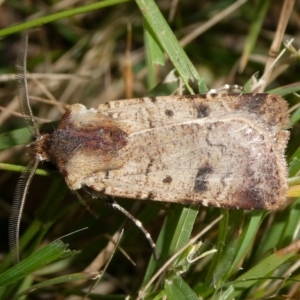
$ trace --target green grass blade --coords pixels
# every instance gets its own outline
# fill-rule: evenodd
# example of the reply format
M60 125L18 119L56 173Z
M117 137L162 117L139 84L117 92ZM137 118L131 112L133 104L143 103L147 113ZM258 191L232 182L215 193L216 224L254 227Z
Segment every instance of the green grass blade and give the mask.
M300 159L298 158L300 154L300 148L298 148L290 162L289 169L288 168L289 177L295 177L297 175L300 168Z
M21 279L25 277L35 271L45 266L54 261L67 258L72 256L78 253L77 251L72 251L67 249L68 245L59 240L51 243L46 246L37 252L23 260L18 264L14 266L0 275L0 287L4 287L4 286L12 284Z
M0 136L0 151L16 145L29 144L32 140L32 136L30 132L27 127L23 127L23 128L18 129L7 132L1 133ZM53 131L53 128L57 128L58 122L50 122L52 123L47 123L42 125L40 128L41 132L46 132Z
M0 170L4 170L8 171L19 172L21 173L22 172L26 169L26 166L13 165L13 164L0 163ZM60 177L59 173L57 172L53 172L41 169L37 169L35 173L36 175L47 176L56 177Z
M245 227L238 246L237 248L238 250L235 256L235 260L234 260L230 269L229 269L227 274L230 275L245 255L249 249L251 244L252 243L258 229L266 213L258 211L253 213L248 224Z
M285 96L290 94L295 93L300 91L300 82L296 82L294 83L276 88L268 91L268 93L274 94L282 96Z
M32 140L32 136L27 127L26 127L19 129L10 131L10 132L1 133L0 136L0 150L2 150L6 149L15 145L26 144L28 143Z
M240 69L244 69L245 66L248 60L248 58L250 54L253 50L257 41L257 39L263 25L267 11L270 5L270 0L266 0L268 1L260 1L256 2L256 6L252 9L254 10L252 23L250 29L249 33L245 42L245 47L244 45L243 53L241 58L241 62L244 62Z
M177 275L170 279L166 279L164 283L164 287L166 292L167 299L172 300L183 300L181 299L197 300L199 299L195 293L187 283L183 280L181 276Z
M290 120L291 124L291 125L295 125L300 119L300 108L298 108L292 115Z
M218 250L216 254L214 255L205 280L207 286L211 280L211 279L215 277L216 268L220 261L221 257L223 254L223 249L226 243L226 237L228 229L229 218L229 214L228 210L223 209L222 212L223 217L220 221L219 226L217 243L216 248Z
M286 246L290 243L294 242L295 238L297 238L297 231L299 220L299 215L300 209L299 204L300 200L298 197L286 210L271 217L276 217L277 222L269 226L268 230L264 231L260 239L264 242L258 245L255 249L255 253L252 257L253 261L258 261L260 257L270 253L275 249L281 248Z
M279 240L278 245L286 246L287 244L292 242L295 240L296 236L295 231L299 229L297 229L299 223L300 207L300 198L296 198L293 202L288 208L285 212L285 217L283 222L284 226L284 228Z
M41 288L52 287L57 284L66 283L75 281L79 281L83 280L84 281L92 279L96 279L98 274L90 273L72 273L74 274L70 274L61 276L48 280L46 280L40 283L33 285L28 289L23 291L15 296L15 298L18 298L31 292L32 291L36 290Z
M57 20L88 12L98 9L118 4L129 1L129 0L106 0L102 1L99 1L95 3L81 6L77 8L66 10L61 12L46 16L36 19L28 21L25 23L20 24L8 27L4 29L0 30L0 37L3 36L22 31L35 27L41 26L44 24L56 21Z
M148 55L152 64L162 65L163 66L165 65L164 58L164 54L163 49L157 39L156 36L147 22L144 22L144 27L145 31L144 36L145 34L145 42L147 51L147 55Z
M157 40L154 33L148 25L148 23L144 21L144 36L146 53L147 73L147 85L149 90L153 89L156 85L157 84L156 65L161 65L163 66L165 64L164 59L164 52L161 46Z
M257 281L262 279L263 277L267 277L273 271L281 266L286 262L296 255L297 249L288 250L284 249L276 252L264 259L259 263L248 271L236 279L234 283L232 284L236 291L231 296L236 297L241 294L242 291L248 288L257 283Z
M153 0L135 0L144 16L145 20L148 24L147 26L151 28L157 39L162 47L168 55L173 64L175 68L178 72L190 93L195 94L189 84L189 81L193 82L196 81L200 82L202 80L197 71L193 65L180 45L174 34L163 16L158 8L156 4Z
M189 241L191 232L193 228L194 222L198 212L199 207L185 207L181 205L176 205L174 212L170 215L167 216L165 224L163 228L160 233L157 244L158 251L161 253L161 258L157 261L152 257L147 270L144 278L143 285L144 285L148 282L155 271L173 254L180 249Z

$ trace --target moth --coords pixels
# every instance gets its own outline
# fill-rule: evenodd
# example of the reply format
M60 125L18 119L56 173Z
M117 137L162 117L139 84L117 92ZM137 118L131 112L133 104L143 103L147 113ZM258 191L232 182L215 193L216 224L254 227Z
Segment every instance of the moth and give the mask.
M87 108L81 104L73 104L64 115L56 130L52 133L40 134L30 107L26 81L26 55L27 35L23 35L22 49L26 49L19 56L17 65L19 70L19 95L22 111L28 113L27 122L36 139L33 145L35 157L30 164L25 186L22 190L22 197L15 197L14 215L11 227L11 245L16 248L21 213L27 189L39 161L49 161L53 162L71 190L77 192L83 189L96 196L106 195L112 205L131 218L143 230L151 245L155 250L155 244L140 222L136 220L113 200L116 197L161 201L185 204L196 204L224 208L250 210L269 210L276 209L285 202L287 188L287 168L284 154L290 133L285 129L289 126L288 106L285 100L278 96L264 93L247 93L223 94L212 93L188 96L169 96L112 101L93 108Z

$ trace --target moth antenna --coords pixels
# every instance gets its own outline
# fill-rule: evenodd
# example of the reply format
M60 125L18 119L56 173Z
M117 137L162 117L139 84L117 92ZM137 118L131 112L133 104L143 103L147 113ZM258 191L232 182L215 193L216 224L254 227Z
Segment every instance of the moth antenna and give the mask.
M13 263L15 264L19 263L19 236L20 224L23 210L27 193L31 182L35 172L39 163L38 159L34 158L34 159L30 161L24 171L22 172L17 184L13 199L11 213L9 221L9 244L11 252Z
M29 162L29 163L25 169L21 174L14 194L12 206L12 210L9 221L9 244L12 255L13 264L19 263L19 238L20 224L23 210L27 193L34 174L37 168L39 161L36 157ZM23 115L29 129L36 139L41 137L41 135L33 115L29 100L27 81L26 76L26 65L28 42L28 31L23 31L21 38L16 63L17 94L19 102L20 109Z
M16 65L17 94L20 108L20 109L26 123L30 131L35 138L41 137L41 135L31 109L29 98L28 88L26 76L26 68L27 64L26 62L27 58L28 40L28 31L24 31L21 36L21 38L17 56Z
M126 210L118 204L115 200L111 199L112 203L110 203L111 206L116 209L122 213L128 218L133 221L133 222L144 234L153 250L153 253L156 260L158 260L160 256L155 244L150 234L145 228L141 222L132 215Z

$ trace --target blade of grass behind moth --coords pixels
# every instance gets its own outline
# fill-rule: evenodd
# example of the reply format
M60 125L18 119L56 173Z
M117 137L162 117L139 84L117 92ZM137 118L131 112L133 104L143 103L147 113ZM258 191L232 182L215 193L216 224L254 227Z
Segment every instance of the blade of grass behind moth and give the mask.
M215 277L216 268L220 261L223 251L224 246L226 243L226 237L228 229L229 215L229 214L228 210L224 209L221 210L223 217L219 224L218 236L217 241L216 250L217 248L217 253L215 253L212 259L207 275L205 279L206 286L209 286L211 281L213 277Z
M22 173L26 168L26 166L14 165L12 164L0 163L0 170L10 171ZM60 175L54 172L45 170L46 169L36 169L35 174L38 175L45 176L56 177L60 176Z
M156 40L155 36L152 31L147 22L144 21L144 36L146 53L147 73L147 86L148 90L150 90L154 88L157 84L157 75L156 77L157 72L155 71L156 65L160 65L164 66L164 53L162 48L158 41Z
M300 198L297 199L283 211L274 215L269 216L273 218L267 222L268 226L262 233L260 240L264 241L263 243L259 243L255 249L255 253L251 258L252 261L257 261L267 253L272 252L276 249L284 247L295 241L298 237L297 233L298 229L300 210Z
M291 126L295 125L300 119L300 108L299 108L293 112L290 119Z
M33 237L31 233L32 227L30 226L22 236L20 240L20 248L23 249L30 243L30 248L25 252L30 254L34 252L38 248L39 248L45 236L54 223L58 220L70 209L69 205L61 208L62 201L68 192L69 190L64 182L61 178L57 178L53 180L45 197L41 202L39 206L33 223L37 223L39 225L39 229ZM74 203L70 204L74 205L78 204L74 198ZM29 241L28 236L32 238Z
M285 96L290 94L299 92L300 90L300 83L299 81L297 82L283 86L270 90L266 91L269 92L267 93L274 94L282 96Z
M39 208L35 218L30 222L29 226L25 231L19 238L19 250L22 251L31 243L31 248L25 252L31 254L40 244L42 239L54 222L64 214L69 208L69 206L65 206L64 209L57 209L58 205L65 196L68 191L68 189L65 184L61 179L56 178L52 183L49 189L50 193L45 201L40 202L41 206ZM11 257L7 256L0 264L0 273L6 270L10 266L11 262ZM46 220L46 216L52 217L49 219L48 217ZM73 206L77 203L75 200ZM52 212L56 209L55 213Z
M0 150L3 150L11 147L16 145L25 144L29 143L32 139L32 136L27 127L25 127L20 129L9 131L11 132L5 132L0 134Z
M251 15L255 16L252 21L249 33L245 42L245 46L243 48L243 52L240 61L239 71L242 72L244 69L248 61L249 56L252 51L253 50L260 32L267 12L270 5L270 0L266 0L268 1L260 1L256 2L256 7L254 7L254 13Z
M19 246L21 252L23 248L24 250L24 245L26 246L34 237L39 231L42 225L39 221L32 221L28 229L22 235L20 238ZM12 260L10 255L7 255L4 260L1 261L0 268L0 273L4 272L6 270L11 266ZM0 298L1 300L1 296Z
M288 172L289 170L289 177L291 177L296 176L298 172L297 171L297 167L293 166L295 160L297 164L298 162L296 161L300 159L300 147L297 147L297 148L291 156L290 155L289 161L290 165L289 168Z
M244 211L237 211L233 212L230 212L229 223L229 230L226 234L226 240L223 239L225 246L221 255L217 256L219 249L217 246L218 251L212 259L217 260L217 263L213 263L208 275L205 280L206 285L198 287L198 293L204 298L212 295L215 291L215 287L223 286L223 284L236 268L249 249L261 221L261 212L256 212L254 217L251 215L244 223L243 218ZM243 228L243 230L240 236L236 237L237 233ZM219 242L222 242L221 237ZM213 283L214 288L211 287Z
M128 0L106 0L108 1L102 0L104 1L97 1L91 4L79 6L73 9L66 9L63 11L56 13L47 15L43 17L32 20L27 21L23 23L8 27L4 29L0 30L0 37L8 35L17 32L36 27L41 26L47 23L53 22L61 19L70 17L75 15L84 13L110 6L130 1Z
M29 163L24 171L21 175L17 184L13 200L12 207L11 215L9 221L9 243L11 251L13 263L16 264L19 262L19 236L20 224L26 196L28 192L29 187L39 162L37 159L32 159Z
M181 205L176 205L173 213L167 216L163 227L160 233L157 244L157 248L161 255L159 260L157 262L152 256L147 269L142 285L143 286L148 282L156 270L165 263L167 259L177 251L183 247L189 240L198 211L199 207L195 206L186 207ZM172 263L176 265L176 262Z
M119 236L116 241L112 252L107 261L103 269L94 284L90 287L88 291L84 297L83 300L87 299L91 293L96 287L97 285L100 281L105 273L106 273L107 269L111 262L114 256L116 251L119 246L119 244L124 232L124 229L122 229L119 235Z
M241 232L241 228L243 228L244 220L244 211L234 210L229 210L222 210L222 215L225 221L219 224L219 227L217 239L217 245L216 247L217 251L212 258L212 262L208 264L208 271L203 273L203 281L206 283L202 285L198 285L197 290L198 294L205 298L213 294L215 290L213 283L217 282L223 278L227 273L232 264L235 259L236 254L238 250L239 242L237 233Z
M78 251L72 251L67 249L68 245L59 240L49 244L32 255L26 258L18 264L1 274L0 279L0 288L14 283L30 274L54 261L56 261L70 257L78 253Z
M292 177L296 177L300 169L300 146L293 154L291 159L290 160L288 171L289 180L290 182ZM298 183L296 179L296 184Z
M185 207L181 205L176 205L174 213L170 219L170 223L166 226L172 226L170 227L175 228L174 233L172 236L171 243L168 245L165 244L165 251L163 252L167 254L166 259L182 248L189 240L194 224L196 218L199 210L199 206L193 206ZM173 225L177 224L177 226Z
M0 134L0 150L2 150L18 145L22 145L30 143L32 140L32 136L27 127L23 127L25 128L22 128L6 132ZM52 131L54 127L55 128L56 128L59 122L52 122L44 124L40 127L41 131L45 132Z
M277 269L285 263L289 261L293 257L295 257L295 261L300 244L299 240L284 249L279 250L265 258L252 268L237 278L235 280L232 284L235 289L235 291L232 296L234 298L239 296L246 289L251 287L258 282L262 283L261 279L265 276L267 280L275 269ZM269 287L265 284L265 288ZM281 273L276 273L280 276Z
M33 274L29 274L31 275L28 275L20 281L14 284L9 286L10 287L14 287L13 291L12 289L11 292L10 297L11 299L13 294L14 298L13 296L13 299L18 299L15 295L18 293L20 293L26 290L32 286L35 280L35 276ZM22 297L21 300L23 300Z
M168 96L175 93L174 92L180 87L180 83L179 78L175 75L175 71L174 69L164 78L165 79L161 82L150 91L148 92L146 96L152 97L159 96L164 96L162 95Z
M197 300L199 299L195 292L192 289L182 278L181 276L177 275L178 276L174 276L171 280L167 279L166 279L164 283L164 287L166 292L167 299L170 300L183 300L181 299Z
M7 285L4 287L0 288L1 293L3 290L3 294L0 294L0 299L19 299L15 297L16 294L25 290L31 286L33 286L32 285L34 281L34 276L32 275L27 275L26 277L21 280L17 281L19 282L14 282L14 284Z
M292 112L290 119L290 125L292 126L296 124L300 119L300 108L298 107L297 109Z
M250 246L264 217L266 216L266 212L262 211L256 211L251 213L251 215L250 220L246 222L241 235L238 240L237 247L236 246L237 251L235 255L235 259L231 265L225 277L227 278L232 275L232 273L237 266L250 248Z
M300 198L296 198L293 202L284 213L282 216L283 216L283 222L284 226L282 234L280 236L279 247L283 247L295 241L296 238L298 238L298 234L297 233L299 229L298 228L300 212Z
M52 287L57 284L66 283L77 281L81 281L94 280L98 277L98 272L93 272L95 273L77 273L69 274L57 277L52 279L46 280L40 283L33 285L29 288L17 294L15 297L16 298L23 296L29 293L38 289L50 287ZM69 286L69 292L71 292L72 287L75 291L76 289L75 285L73 288L71 284Z
M167 22L159 10L156 4L153 0L135 0L140 9L143 14L145 21L154 33L156 38L166 53L167 53L175 68L178 72L190 93L195 94L189 84L189 81L194 82L194 81L201 82L203 79L199 75L197 71L193 65L180 45L179 42L170 28Z

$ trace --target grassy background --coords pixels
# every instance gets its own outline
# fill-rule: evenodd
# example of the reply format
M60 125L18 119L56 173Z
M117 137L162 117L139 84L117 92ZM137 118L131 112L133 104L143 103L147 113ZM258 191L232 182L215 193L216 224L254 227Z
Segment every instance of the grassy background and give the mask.
M274 294L279 300L286 295L295 298L299 297L299 198L289 199L287 207L277 212L257 212L227 211L214 208L171 206L153 202L135 202L131 200L120 199L119 203L141 220L157 242L161 257L159 261L150 259L151 249L142 233L118 212L97 201L93 202L94 209L102 216L98 221L86 211L55 172L39 172L47 176L35 176L27 200L21 231L22 257L28 259L11 269L8 252L7 227L11 201L19 174L13 165L0 165L0 218L1 250L0 277L0 299L9 299L31 289L34 284L39 288L31 292L31 298L63 299L73 295L84 295L95 281L85 280L96 276L94 272L100 272L103 276L89 297L96 299L123 299L130 294L134 300L141 289L148 299L161 299L164 295L171 299L264 299ZM68 104L81 103L89 107L111 100L150 95L168 95L185 85L184 93L197 93L206 87L217 88L227 83L248 86L252 75L259 71L258 79L270 61L268 54L273 43L277 41L282 49L281 41L295 37L294 48L299 49L299 25L296 7L281 20L280 15L284 4L292 1L177 1L157 1L157 8L152 1L57 1L6 1L1 6L0 36L4 36L0 44L0 97L1 112L0 161L19 166L26 165L28 158L24 145L30 141L30 136L18 111L18 104L15 95L14 68L19 39L18 31L35 25L41 26L30 34L28 52L29 88L34 114L40 124L59 120ZM280 59L267 83L266 92L274 89L288 100L291 110L291 139L286 153L290 166L289 172L294 184L298 183L299 159L298 121L300 112L296 106L298 99L292 92L299 90L299 55L290 49ZM125 224L125 230L120 243L135 263L135 267L118 249L114 254L106 270L102 271L114 248L109 240L118 238L118 234ZM199 244L192 244L169 264L163 264L197 234ZM161 83L175 66L183 81L166 84ZM85 230L62 239L71 249L80 250L80 254L67 251L61 242L49 243L64 235L89 226ZM278 28L285 19L288 23L282 39ZM40 164L41 169L54 170L50 164ZM194 263L185 259L200 256ZM20 27L9 27L20 22ZM233 3L237 6L229 11ZM47 245L46 249L35 252ZM299 195L296 185L295 195ZM51 123L49 129L56 125Z

